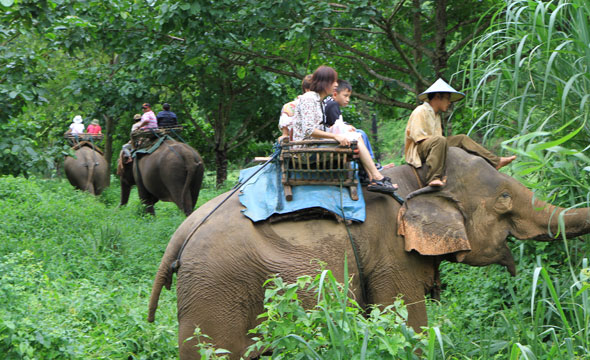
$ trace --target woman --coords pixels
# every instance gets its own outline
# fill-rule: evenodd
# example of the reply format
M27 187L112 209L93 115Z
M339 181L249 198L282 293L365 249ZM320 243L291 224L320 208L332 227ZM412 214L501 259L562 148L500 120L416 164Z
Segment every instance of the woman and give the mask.
M332 94L337 86L337 74L335 70L327 66L320 66L312 75L310 90L301 96L295 110L293 126L293 141L305 140L311 138L318 138L333 139L339 142L341 146L346 146L350 145L350 141L345 135L328 132L324 124L323 104L323 100L328 94ZM391 193L398 188L391 183L390 179L382 175L377 169L363 141L357 141L361 163L368 175L370 182L366 190L387 193Z

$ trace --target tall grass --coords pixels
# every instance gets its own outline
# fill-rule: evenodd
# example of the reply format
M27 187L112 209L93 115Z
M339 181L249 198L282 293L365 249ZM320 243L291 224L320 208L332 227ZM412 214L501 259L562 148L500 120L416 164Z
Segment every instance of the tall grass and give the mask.
M256 335L255 342L249 349L249 353L272 352L272 359L357 359L361 360L376 359L418 359L418 354L423 354L426 359L435 359L437 346L440 335L435 328L423 334L416 333L406 325L407 319L407 311L401 299L396 299L393 305L382 308L374 307L366 312L350 297L348 283L340 284L329 270L323 270L314 277L306 276L299 277L296 283L285 283L279 276L266 281L264 314L259 315L263 322L250 332ZM316 305L310 309L304 309L299 295L305 292L314 294L316 298ZM348 272L345 266L345 279Z
M475 42L471 52L468 70L464 72L464 80L470 92L474 120L470 131L482 131L486 139L497 137L507 139L501 144L505 149L518 155L519 159L512 168L515 175L533 189L549 190L549 200L573 207L587 202L590 189L590 158L587 153L590 148L590 50L590 3L585 0L536 1L510 0L496 14L496 20L486 33Z
M559 1L534 1L508 0L495 12L491 27L474 42L466 67L462 71L464 87L468 91L470 104L463 109L471 112L472 121L469 131L481 133L487 142L501 138L504 151L518 155L517 160L506 170L546 200L566 208L588 206L590 190L590 125L588 121L590 100L590 2L583 0ZM563 238L553 243L523 242L510 245L517 261L518 276L512 279L499 267L466 268L456 264L444 264L441 277L446 286L440 306L428 306L433 320L449 338L448 353L459 358L590 359L588 284L588 236L583 237L584 242Z
M7 176L0 178L0 287L0 359L176 359L178 355L174 291L161 294L167 299L160 305L158 321L154 324L147 323L147 304L154 275L170 237L185 217L173 203L156 203L157 217L146 216L134 190L128 206L118 208L119 189L115 178L107 190L99 197L76 191L64 180L47 180ZM221 190L203 189L198 203L204 203L228 188ZM210 175L205 182L214 188L214 175Z

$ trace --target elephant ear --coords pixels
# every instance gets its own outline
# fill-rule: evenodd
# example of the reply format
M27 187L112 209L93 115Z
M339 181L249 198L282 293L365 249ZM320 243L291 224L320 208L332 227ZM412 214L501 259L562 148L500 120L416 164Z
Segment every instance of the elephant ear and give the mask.
M409 252L414 250L423 255L435 255L454 254L458 262L462 261L467 253L471 248L466 233L464 215L459 203L450 196L438 191L436 194L423 195L414 197L407 201L398 213L398 234L405 237L405 250Z

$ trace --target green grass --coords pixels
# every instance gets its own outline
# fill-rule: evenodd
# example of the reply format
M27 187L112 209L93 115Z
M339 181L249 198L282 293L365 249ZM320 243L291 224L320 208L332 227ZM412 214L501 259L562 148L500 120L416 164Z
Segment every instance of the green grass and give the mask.
M0 272L0 352L7 359L87 359L92 358L177 359L177 329L175 292L163 291L156 321L153 325L146 321L148 299L153 279L169 238L185 217L172 203L157 203L155 218L144 215L135 190L127 207L117 207L119 191L116 182L99 198L74 190L66 181L1 177L0 182ZM315 279L305 277L295 284L285 284L279 279L272 280L267 296L266 320L259 329L260 346L274 345L284 359L317 353L322 359L345 358L373 358L414 358L414 349L422 349L421 357L432 359L569 359L590 357L589 333L590 323L590 267L584 258L590 251L590 242L568 242L570 259L566 259L563 243L518 242L512 245L519 274L513 279L499 266L478 268L446 263L442 267L443 290L441 303L429 302L430 327L419 337L403 325L405 310L400 302L386 310L372 310L366 319L353 301L346 298L347 288L335 282L328 272ZM315 309L303 311L292 289L317 292L320 301ZM228 189L230 184L217 191L213 172L209 173L199 201L200 205ZM213 359L224 355L204 345L199 351Z
M8 176L0 178L0 268L0 352L6 359L87 359L92 358L129 359L177 359L176 313L174 292L163 292L156 323L147 324L147 305L153 279L163 253L172 234L186 217L172 203L156 203L156 217L146 216L134 190L129 205L118 208L119 191L116 180L99 198L74 190L66 180L51 180L16 178ZM200 205L228 188L217 190L211 187L201 190ZM215 180L207 178L206 186Z

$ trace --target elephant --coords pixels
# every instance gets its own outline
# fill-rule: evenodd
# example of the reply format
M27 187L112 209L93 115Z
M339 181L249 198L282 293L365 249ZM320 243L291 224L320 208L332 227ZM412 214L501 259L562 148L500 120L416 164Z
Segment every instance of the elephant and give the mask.
M170 139L166 139L156 150L149 154L138 155L136 159L132 158L131 153L124 147L119 157L117 173L120 177L121 189L120 207L127 204L132 186L137 185L139 197L144 205L147 213L155 216L154 204L159 200L173 202L188 216L192 213L197 202L204 174L204 163L198 152L187 144Z
M511 235L519 239L553 240L558 228L558 215L565 210L535 199L532 192L514 178L500 172L482 158L470 154L459 148L449 147L446 170L447 184L440 190L421 186L428 166L417 169L406 164L381 171L399 186L399 193L406 201L401 206L392 196L363 191L366 204L366 222L359 223L338 222L328 218L297 221L263 221L254 223L240 213L241 205L234 195L219 207L219 211L211 213L227 196L221 195L203 205L182 223L173 235L165 251L154 280L149 306L148 320L153 323L162 287L170 288L174 271L177 275L178 342L181 360L198 358L192 336L197 325L217 347L232 351L231 359L238 359L252 342L248 330L259 324L258 314L263 313L264 281L278 273L286 281L293 282L300 276L317 274L318 262L323 263L340 281L344 281L344 258L352 276L351 295L362 306L373 304L384 306L391 304L399 294L407 305L409 325L418 331L427 324L425 294L437 294L439 282L439 264L443 261L457 262L475 266L502 265L514 276L516 271L514 259L507 245L507 237ZM590 208L569 210L564 217L568 237L590 233ZM312 295L303 293L299 296L305 306L314 306ZM347 232L347 226L356 245L354 249ZM354 250L358 254L358 265L353 254Z
M76 188L85 191L87 191L93 195L100 195L105 188L109 186L110 182L110 177L108 164L100 151L92 146L88 145L82 145L76 149L74 157L68 155L64 161L64 167L66 175L70 183Z

